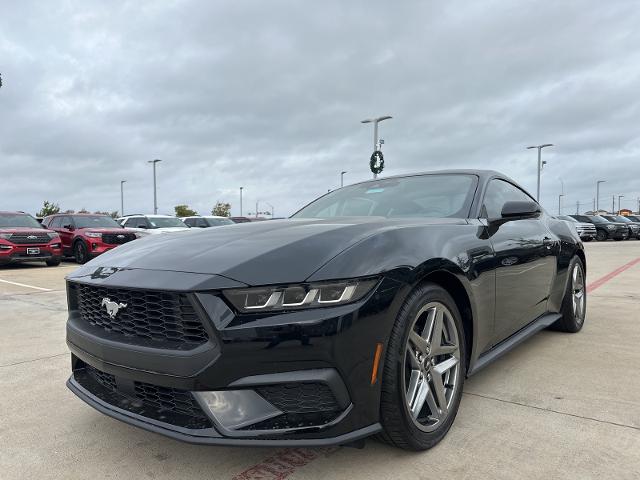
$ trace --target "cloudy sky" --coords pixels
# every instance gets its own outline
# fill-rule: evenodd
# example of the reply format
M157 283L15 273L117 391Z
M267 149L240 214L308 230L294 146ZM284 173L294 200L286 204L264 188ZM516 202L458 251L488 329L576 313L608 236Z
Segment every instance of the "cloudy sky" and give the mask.
M158 200L160 212L173 212L173 205L185 203L206 214L217 200L233 203L232 214L239 214L239 186L244 186L244 214L273 205L277 216L287 215L317 196L338 186L342 169L348 183L370 178L368 159L372 150L372 127L358 122L372 115L392 114L394 118L381 124L387 175L452 167L491 168L506 172L534 193L536 186L536 154L526 145L551 142L558 146L543 151L548 164L542 175L542 203L555 212L563 180L565 213L574 213L577 200L591 208L597 179L608 180L601 188L601 205L611 207L611 195L625 195L622 206L637 208L640 184L640 5L637 1L466 1L346 2L258 1L0 1L0 71L4 84L0 90L0 209L37 211L45 199L57 202L63 209L120 210L120 180L125 178L125 214L153 210L152 171L147 161L158 157Z

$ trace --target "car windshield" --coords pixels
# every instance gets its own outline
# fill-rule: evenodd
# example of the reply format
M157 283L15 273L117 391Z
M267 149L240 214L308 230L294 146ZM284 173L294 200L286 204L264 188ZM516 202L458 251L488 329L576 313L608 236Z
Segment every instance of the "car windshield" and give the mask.
M0 228L4 228L23 227L29 228L42 229L42 226L36 219L29 215L24 214L0 213Z
M164 228L177 227L188 228L187 225L178 218L170 217L156 217L150 216L148 218L151 228Z
M633 222L629 219L623 216L615 216L612 218L616 221L623 222L631 223Z
M374 216L393 218L402 217L448 217L467 218L476 187L478 177L464 174L430 174L406 177L385 179L349 186L329 193L308 205L293 215L293 218L316 218Z
M219 218L205 217L205 219L208 225L212 227L233 224L235 223L231 220L227 218Z
M562 216L558 216L557 218L567 221L576 222L574 223L579 223L578 220L575 219L569 216L564 216L564 215Z
M612 223L603 217L598 215L596 216L590 216L589 219L594 223Z
M73 218L76 228L123 228L113 218L106 216L98 215L100 216L74 216Z

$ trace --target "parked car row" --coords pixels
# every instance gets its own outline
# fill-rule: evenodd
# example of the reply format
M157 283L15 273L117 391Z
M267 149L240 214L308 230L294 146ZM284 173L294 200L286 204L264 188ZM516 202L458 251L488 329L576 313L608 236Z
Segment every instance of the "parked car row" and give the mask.
M595 239L599 241L614 240L640 239L640 216L600 215L562 215L557 217L571 223L582 240L589 241Z
M180 218L164 215L129 215L115 220L109 216L97 214L56 214L48 216L40 221L25 212L8 212L0 211L0 265L29 261L44 261L49 266L58 266L64 257L72 257L77 263L82 264L97 256L118 246L147 235L184 231L194 228L205 228L222 226L237 223L228 218L213 216L197 216Z

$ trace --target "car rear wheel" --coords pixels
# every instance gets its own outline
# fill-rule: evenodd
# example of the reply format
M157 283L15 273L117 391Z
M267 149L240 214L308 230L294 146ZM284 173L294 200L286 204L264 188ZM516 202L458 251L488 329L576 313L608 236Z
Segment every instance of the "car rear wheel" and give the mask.
M605 231L601 230L598 230L596 234L596 240L599 241L603 241L607 240L608 236L608 235Z
M583 327L586 314L586 299L587 297L584 267L580 258L576 256L572 260L569 267L568 272L569 277L567 282L567 286L561 309L562 318L553 324L553 329L566 332L573 333L580 331Z
M50 260L46 260L46 265L50 267L59 266L61 262L61 260L59 259L54 259Z
M74 245L74 249L73 249L75 261L79 264L85 264L88 260L88 253L86 245L83 241L77 241Z
M439 286L427 283L419 287L409 295L398 316L389 341L382 378L381 419L384 430L380 437L386 442L398 447L410 450L423 450L433 447L446 435L454 420L459 407L466 370L465 338L460 314L451 296Z

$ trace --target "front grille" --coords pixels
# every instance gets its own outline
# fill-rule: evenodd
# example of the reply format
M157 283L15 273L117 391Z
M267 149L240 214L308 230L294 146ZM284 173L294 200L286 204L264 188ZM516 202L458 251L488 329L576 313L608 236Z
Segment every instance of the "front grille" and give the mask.
M127 233L121 233L119 234L103 234L102 239L103 243L115 245L123 244L136 239L135 234Z
M78 361L78 365L74 372L74 377L77 382L91 393L106 402L114 406L130 412L167 423L187 428L200 429L212 427L210 419L206 416L191 393L188 391L157 386L146 383L127 380L99 370L87 364ZM131 388L125 391L118 387L119 381L130 385Z
M39 233L13 233L9 239L9 241L15 244L46 244L50 242L51 238L47 234Z
M129 343L144 345L156 343L158 348L168 348L184 350L191 349L208 341L208 336L193 306L186 295L174 293L99 287L79 284L71 285L77 293L77 308L81 319L89 324L110 334L125 337ZM113 319L107 312L116 305L120 307Z
M338 417L342 413L333 393L325 383L297 383L281 384L258 387L255 390L270 403L283 412L283 414L242 428L246 430L281 430L286 429L324 426Z

